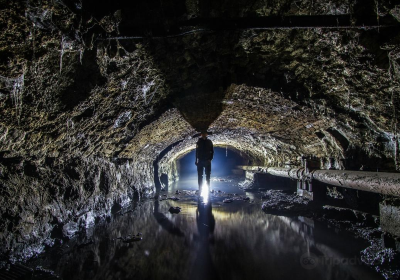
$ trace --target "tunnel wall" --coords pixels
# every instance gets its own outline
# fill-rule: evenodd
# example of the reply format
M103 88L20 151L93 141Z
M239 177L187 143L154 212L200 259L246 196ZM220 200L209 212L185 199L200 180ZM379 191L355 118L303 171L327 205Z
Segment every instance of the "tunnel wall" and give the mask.
M129 10L118 6L122 2L106 3L99 12L97 5L81 7L83 1L14 0L2 2L0 42L0 145L2 198L5 206L1 208L2 239L10 252L20 252L35 245L40 251L53 228L67 226L63 236L69 237L68 228L90 224L94 217L108 215L114 203L125 204L134 193L151 194L155 187L153 161L159 161L161 173L177 174L172 158L194 145L195 127L175 108L181 99L208 101L205 97L218 95L216 107L224 110L210 126L216 144L229 145L250 155L254 163L266 166L283 166L287 163L296 164L302 155L315 155L329 162L329 158L348 160L348 169L377 168L399 170L399 139L397 134L399 119L399 61L398 34L390 30L341 29L337 30L319 28L301 29L211 31L169 37L151 38L151 29L142 30L142 19L148 24L161 14L148 14L148 18L132 18ZM253 15L329 15L338 11L352 13L354 2L327 7L325 1L313 1L314 5L270 5L266 10L264 1L253 10L244 5L230 11L232 16ZM125 12L143 35L140 39L127 36L118 28ZM387 1L380 1L380 12L398 19L398 9ZM182 21L173 15L161 16L156 20L174 19L158 28L167 35L170 24ZM192 7L180 16L187 19L196 14L195 1L189 1ZM200 112L208 112L214 108L209 103L192 105ZM159 158L160 153L172 144L180 142L165 157ZM216 5L213 9L215 15L226 16ZM209 120L209 116L199 115L199 119ZM186 113L195 110L188 106Z
M18 158L1 158L0 163L0 188L1 192L0 201L0 209L2 217L0 238L3 244L1 254L9 254L17 258L28 258L41 252L45 245L52 245L55 238L70 238L80 230L85 229L110 216L112 209L118 209L129 204L135 195L139 195L139 190L135 181L135 167L131 160L113 162L99 158L72 158L66 161L54 158L47 158L43 164ZM147 192L152 190L143 188L142 192Z

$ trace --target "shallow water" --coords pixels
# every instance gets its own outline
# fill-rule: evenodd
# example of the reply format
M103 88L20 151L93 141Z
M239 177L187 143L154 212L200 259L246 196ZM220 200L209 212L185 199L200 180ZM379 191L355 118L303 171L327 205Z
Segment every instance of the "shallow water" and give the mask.
M251 200L235 200L229 204L221 202L229 196L236 197L247 195L237 187L237 181L212 181L211 186L215 193L210 195L207 205L193 193L197 189L196 180L182 180L169 187L168 192L160 192L160 197L180 197L179 201L165 200L144 200L131 212L113 218L110 222L98 225L88 233L66 243L60 248L52 248L38 260L32 262L52 270L64 279L301 279L383 279L370 268L362 264L359 258L359 251L367 247L367 243L342 232L336 232L325 225L304 217L288 217L266 214L261 209L261 201L258 194L247 193ZM141 232L142 241L116 239L123 236L129 239ZM181 208L180 214L172 214L168 211L171 206ZM193 190L177 195L176 190Z

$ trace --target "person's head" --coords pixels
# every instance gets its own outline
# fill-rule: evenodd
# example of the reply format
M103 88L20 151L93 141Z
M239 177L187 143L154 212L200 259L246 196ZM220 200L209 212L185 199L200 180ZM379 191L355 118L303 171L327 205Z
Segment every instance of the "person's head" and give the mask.
M201 131L201 136L203 139L207 138L208 134L207 131Z

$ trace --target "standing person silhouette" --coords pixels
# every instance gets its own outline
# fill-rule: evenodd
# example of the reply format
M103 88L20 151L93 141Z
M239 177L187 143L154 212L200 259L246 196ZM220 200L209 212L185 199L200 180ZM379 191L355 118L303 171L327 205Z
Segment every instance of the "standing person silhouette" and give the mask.
M196 159L195 163L197 167L198 175L198 179L199 189L201 193L203 181L203 170L205 170L207 184L210 186L211 163L213 159L214 151L213 144L211 140L207 138L208 134L206 131L202 131L201 136L198 140L196 144Z

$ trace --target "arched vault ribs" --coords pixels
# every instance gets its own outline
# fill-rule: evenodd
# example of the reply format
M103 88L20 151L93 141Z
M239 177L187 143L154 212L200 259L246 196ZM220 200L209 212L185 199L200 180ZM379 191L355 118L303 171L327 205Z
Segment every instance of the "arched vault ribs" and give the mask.
M302 106L293 101L286 99L283 95L266 89L250 87L243 85L231 85L225 94L224 109L216 120L211 124L210 129L213 133L210 137L216 146L227 146L242 152L250 157L252 165L271 166L281 166L287 163L298 164L302 155L313 155L321 157L342 157L343 149L331 141L330 133L321 133L334 125L334 120L328 121L315 116L310 108ZM158 182L160 176L165 172L171 181L178 175L177 159L195 148L197 138L195 129L188 123L177 109L171 109L162 114L160 118L145 127L132 139L121 153L120 157L133 158L142 187L147 188L153 188ZM321 134L326 136L321 139ZM157 168L158 174L154 173Z
M357 134L348 129L340 119L329 118L316 111L312 102L308 104L288 98L285 94L268 89L233 84L226 90L223 109L217 119L210 125L209 130L213 132L210 136L215 146L229 146L244 153L253 159L251 164L272 167L279 167L287 164L294 165L300 165L302 156L313 156L321 158L321 168L329 168L332 162L336 162L334 167L343 169L342 160L353 155L361 155L358 150L353 150L357 143ZM195 148L195 144L197 140L196 131L186 120L177 109L170 109L160 116L160 118L145 127L132 139L121 153L119 157L132 158L137 171L138 183L141 189L154 188L155 184L163 173L167 174L171 181L178 175L177 159ZM377 156L385 156L382 151L373 151ZM159 168L157 177L154 173L154 168ZM168 146L170 151L164 151Z
M213 141L215 146L228 146L243 152L251 158L253 165L272 166L281 166L286 163L299 164L299 159L304 155L313 155L321 157L343 157L343 149L328 137L319 137L330 133L318 133L335 126L334 120L326 120L315 115L312 109L286 98L283 94L266 89L233 84L225 91L223 103L224 110L220 113L217 119L211 124L210 129L213 133L210 137ZM146 139L150 136L156 137L160 141L154 142L152 151L160 151L176 142L159 162L159 176L165 172L171 181L178 175L177 159L194 149L197 139L188 134L190 129L184 132L179 130L175 123L170 121L170 117L180 123L184 123L188 126L176 110L164 122L159 121L145 132L141 142L143 146L150 145ZM153 159L157 158L159 154L153 153ZM169 134L174 135L173 139L168 139ZM163 133L157 132L157 130L163 131Z

